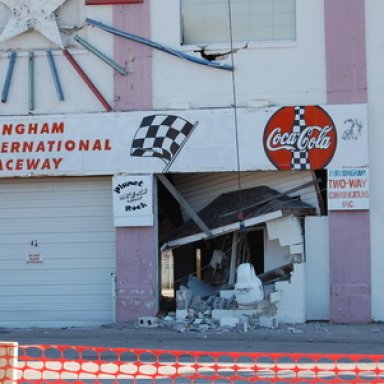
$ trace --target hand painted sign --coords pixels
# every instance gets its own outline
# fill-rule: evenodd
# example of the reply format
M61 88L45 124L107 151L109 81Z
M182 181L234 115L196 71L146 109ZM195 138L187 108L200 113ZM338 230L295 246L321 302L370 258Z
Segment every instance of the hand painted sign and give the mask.
M147 174L171 172L220 172L237 171L331 169L368 167L366 104L337 105L297 107L277 107L262 109L237 108L235 120L233 108L174 111L149 111L117 113L102 113L75 115L9 116L0 118L0 177L101 175L130 174Z

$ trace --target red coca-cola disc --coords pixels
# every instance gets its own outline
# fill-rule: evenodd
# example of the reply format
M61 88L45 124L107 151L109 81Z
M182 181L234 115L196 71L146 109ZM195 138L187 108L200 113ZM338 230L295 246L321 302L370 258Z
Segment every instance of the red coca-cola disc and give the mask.
M292 166L294 153L301 152L306 158L307 168L303 167L301 169L309 169L313 170L325 168L333 158L337 144L337 134L334 122L327 112L319 106L308 106L298 107L291 106L281 108L274 113L265 126L263 138L264 149L269 159L278 170L288 170L299 169Z

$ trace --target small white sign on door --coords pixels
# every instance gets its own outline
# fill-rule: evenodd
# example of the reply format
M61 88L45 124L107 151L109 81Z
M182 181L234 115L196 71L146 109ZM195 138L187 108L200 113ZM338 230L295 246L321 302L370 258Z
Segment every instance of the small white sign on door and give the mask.
M28 253L26 256L26 263L29 264L42 264L43 262L43 258L41 254L39 253Z

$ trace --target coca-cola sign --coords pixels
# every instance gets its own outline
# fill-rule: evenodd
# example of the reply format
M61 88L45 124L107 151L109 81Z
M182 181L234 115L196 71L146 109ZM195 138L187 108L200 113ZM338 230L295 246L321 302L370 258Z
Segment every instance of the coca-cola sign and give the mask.
M265 152L270 160L278 170L308 170L321 169L325 168L332 159L336 149L337 143L337 135L335 125L332 119L325 110L318 106L289 106L277 110L268 121L265 127L263 139Z

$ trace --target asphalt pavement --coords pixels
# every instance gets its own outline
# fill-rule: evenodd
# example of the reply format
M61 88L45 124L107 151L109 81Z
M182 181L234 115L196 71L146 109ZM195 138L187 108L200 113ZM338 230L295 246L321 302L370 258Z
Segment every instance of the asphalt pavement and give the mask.
M281 324L276 328L256 328L243 331L225 328L203 330L189 329L176 329L169 327L161 326L154 328L140 326L136 323L116 323L93 327L55 328L0 328L0 341L12 341L17 342L21 345L64 345L121 348L132 348L164 350L238 352L236 351L253 352L314 353L339 354L365 354L384 355L384 323L352 324L334 324L326 322L311 322L304 324Z

